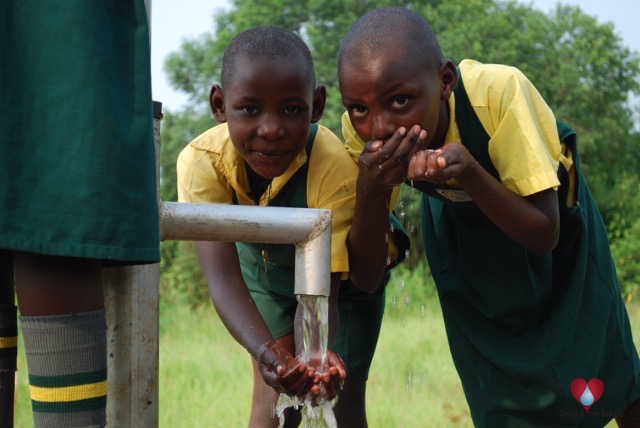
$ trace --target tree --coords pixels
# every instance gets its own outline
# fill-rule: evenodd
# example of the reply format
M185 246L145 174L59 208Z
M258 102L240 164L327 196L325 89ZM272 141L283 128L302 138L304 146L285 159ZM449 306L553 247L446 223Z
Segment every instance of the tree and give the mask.
M487 63L503 63L519 67L538 88L558 117L576 129L579 136L580 156L594 195L599 204L616 248L632 249L633 253L625 260L631 283L640 284L640 252L637 233L640 204L629 205L628 201L639 189L640 137L630 97L640 95L640 57L623 45L611 24L602 24L577 7L559 5L551 14L543 14L532 7L511 1L481 0L425 0L421 1L345 0L274 0L266 2L235 0L231 9L215 16L214 31L183 43L180 50L169 57L165 66L173 86L191 95L192 107L176 114L167 113L163 133L166 147L163 151L163 196L175 197L175 169L164 165L165 161L174 163L177 153L204 123L212 123L206 105L211 82L219 78L223 49L235 35L246 29L267 23L287 28L299 33L312 49L319 83L326 84L328 91L327 109L322 123L340 135L340 117L343 112L336 75L337 56L343 35L357 18L373 8L392 4L411 8L427 18L437 35L445 55L456 61L469 57ZM422 243L415 225L419 224L417 193L405 188L401 193L405 223L413 237L409 266L424 258Z

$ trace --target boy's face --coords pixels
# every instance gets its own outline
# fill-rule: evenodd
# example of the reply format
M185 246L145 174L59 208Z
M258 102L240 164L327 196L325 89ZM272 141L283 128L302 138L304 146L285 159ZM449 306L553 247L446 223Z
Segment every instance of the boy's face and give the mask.
M296 158L307 142L311 122L318 121L323 112L325 91L323 87L314 90L311 80L297 60L290 58L260 58L256 59L238 58L232 80L223 90L215 84L212 90L210 99L212 111L218 121L227 122L231 140L252 171L265 178L272 178L282 175Z
M363 141L377 140L386 141L401 126L410 129L416 124L428 132L425 147L416 147L416 151L442 144L439 140L444 138L448 123L448 113L446 107L446 101L450 94L448 81L452 76L443 78L442 70L430 70L414 57L405 53L402 48L383 53L362 65L363 61L343 60L338 71L340 88L343 101L355 130Z

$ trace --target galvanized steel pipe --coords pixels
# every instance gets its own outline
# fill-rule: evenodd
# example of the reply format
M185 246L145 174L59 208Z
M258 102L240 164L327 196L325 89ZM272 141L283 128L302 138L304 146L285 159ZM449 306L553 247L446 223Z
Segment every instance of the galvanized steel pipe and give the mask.
M160 208L161 240L222 241L256 243L290 243L295 245L295 281L294 292L298 295L315 295L328 296L330 292L331 220L331 210L322 209L245 206L239 205L162 202Z

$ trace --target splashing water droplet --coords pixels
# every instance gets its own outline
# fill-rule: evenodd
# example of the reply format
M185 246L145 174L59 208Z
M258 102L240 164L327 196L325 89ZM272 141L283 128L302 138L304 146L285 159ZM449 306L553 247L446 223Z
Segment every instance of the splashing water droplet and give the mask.
M401 210L400 213L400 219L403 220L404 220L406 214L404 210Z
M391 304L392 302L392 307L394 307L394 309L397 305L397 298L395 294L393 296L392 294Z
M390 232L393 233L395 231L395 227L392 223L390 226Z
M398 204L398 208L401 209L405 208L404 207L404 201L400 200Z
M411 298L410 294L406 294L408 295L405 295L405 306L408 307L410 306L411 302Z
M318 370L326 370L325 361L328 337L328 298L324 296L298 295L297 300L302 309L302 329L303 337L302 344L296 343L296 353L300 355L301 361L305 364L311 365ZM311 428L319 427L338 428L333 409L336 400L329 401L324 398L312 398L310 393L302 397L291 397L284 394L280 395L275 410L279 420L279 428L284 427L284 410L289 407L300 408L302 418L300 426ZM319 354L321 359L316 359Z
M587 387L583 393L580 398L580 402L585 406L589 406L593 404L594 402L594 397L592 393L588 387Z
M402 290L404 290L405 286L404 280L400 280L399 283L401 291Z
M421 304L421 316L423 316L424 318L425 314L425 308L424 304Z
M405 251L405 258L409 258L410 252L410 250L408 249L406 250Z
M378 169L382 170L383 168L382 164L379 164L378 167Z

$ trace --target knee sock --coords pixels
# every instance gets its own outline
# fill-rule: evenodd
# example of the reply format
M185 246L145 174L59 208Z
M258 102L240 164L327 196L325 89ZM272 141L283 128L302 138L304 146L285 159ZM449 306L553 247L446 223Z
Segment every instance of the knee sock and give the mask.
M101 310L64 315L42 316L24 316L20 317L26 355L35 428L62 427L106 427L106 406L107 384L106 355L106 326L105 309Z
M17 352L17 308L12 305L0 305L0 427L9 427L13 426L13 422L15 379Z

